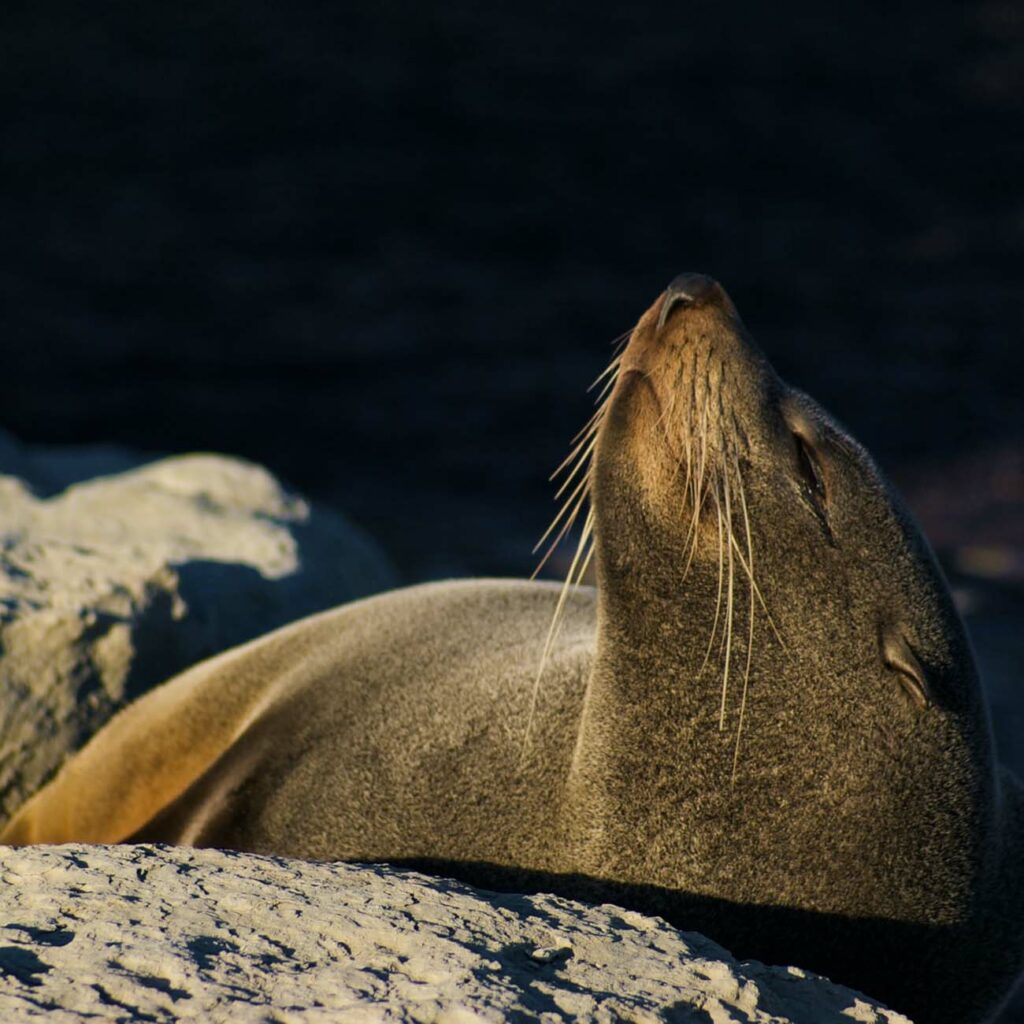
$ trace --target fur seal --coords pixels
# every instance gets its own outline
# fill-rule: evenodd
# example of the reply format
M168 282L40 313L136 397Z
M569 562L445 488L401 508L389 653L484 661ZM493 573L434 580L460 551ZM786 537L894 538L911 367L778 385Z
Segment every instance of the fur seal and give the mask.
M535 888L622 903L712 935L739 956L801 965L873 994L922 1023L982 1021L1001 1005L1024 961L1024 805L1020 783L995 765L987 713L968 640L925 539L864 450L811 399L781 382L716 281L693 274L678 277L643 316L607 373L606 396L579 443L558 531L582 515L584 543L569 581L594 553L598 589L516 581L451 581L395 591L313 616L197 665L123 711L12 819L0 837L4 843L152 840L315 858L408 862L496 888Z

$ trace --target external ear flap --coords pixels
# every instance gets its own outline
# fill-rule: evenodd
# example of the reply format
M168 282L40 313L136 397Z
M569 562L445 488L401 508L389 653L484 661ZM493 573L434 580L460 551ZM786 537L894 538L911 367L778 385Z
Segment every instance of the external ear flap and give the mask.
M898 629L890 627L882 630L882 658L886 666L896 673L898 680L908 695L921 710L927 707L933 699L925 671L904 636Z

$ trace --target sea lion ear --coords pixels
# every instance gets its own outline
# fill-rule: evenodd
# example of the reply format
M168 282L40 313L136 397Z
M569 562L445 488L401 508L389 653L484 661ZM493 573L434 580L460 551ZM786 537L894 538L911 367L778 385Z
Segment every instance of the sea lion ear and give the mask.
M891 626L882 628L881 643L881 652L883 663L895 673L900 684L919 709L923 709L933 702L933 695L928 681L927 674L902 632L896 627Z

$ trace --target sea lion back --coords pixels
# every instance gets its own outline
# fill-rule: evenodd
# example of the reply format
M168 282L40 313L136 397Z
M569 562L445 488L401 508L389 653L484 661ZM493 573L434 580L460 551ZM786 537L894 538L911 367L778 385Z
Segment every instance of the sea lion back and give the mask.
M555 786L570 754L593 645L594 598L586 587L568 601L540 688L534 689L546 635L558 600L558 587L539 583L479 580L424 585L377 596L308 618L211 659L172 679L122 712L11 820L0 839L9 843L144 839L319 857L440 856L469 844L490 855L524 845L480 826L479 807L490 807L489 821L547 818L551 801L536 799L537 786ZM536 691L531 738L526 735Z
M568 770L593 649L594 596L585 588L569 599L539 688L534 689L545 640L559 596L555 585L508 581L466 581L413 588L370 600L329 620L330 636L315 619L289 637L294 664L283 670L275 665L273 695L245 730L185 792L133 835L133 839L215 846L306 857L357 860L454 857L541 865L557 806L555 796ZM246 656L246 670L265 675L261 650Z

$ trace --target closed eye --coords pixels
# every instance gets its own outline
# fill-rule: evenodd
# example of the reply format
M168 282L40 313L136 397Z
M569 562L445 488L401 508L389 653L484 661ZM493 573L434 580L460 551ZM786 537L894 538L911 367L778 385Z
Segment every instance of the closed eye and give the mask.
M805 439L798 434L794 434L797 450L797 460L804 487L812 499L823 506L826 500L826 494L823 475L814 452Z
M796 461L798 472L798 480L803 498L818 520L830 543L834 545L835 541L827 515L828 497L825 482L825 478L816 454L810 443L798 433L793 432L793 437L796 450Z

